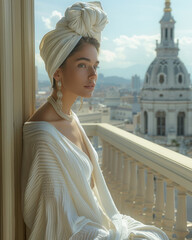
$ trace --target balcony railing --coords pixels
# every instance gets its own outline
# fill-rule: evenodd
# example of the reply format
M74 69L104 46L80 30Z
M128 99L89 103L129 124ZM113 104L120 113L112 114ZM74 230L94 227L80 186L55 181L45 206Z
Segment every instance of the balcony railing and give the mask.
M192 196L192 159L132 134L106 123L100 123L96 124L82 124L90 140L97 135L102 146L101 168L109 189L119 211L123 214L129 215L146 224L153 224L162 229L166 232L170 239L184 240L189 233L189 223L187 220L187 214L192 214L192 209L187 211L187 196ZM98 147L93 143L96 149Z

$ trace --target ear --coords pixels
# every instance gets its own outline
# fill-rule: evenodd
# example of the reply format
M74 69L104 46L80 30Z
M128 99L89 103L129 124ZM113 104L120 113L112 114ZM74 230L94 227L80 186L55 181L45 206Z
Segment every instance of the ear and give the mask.
M61 80L61 73L62 73L60 68L58 68L55 72L53 76L53 77L56 81Z

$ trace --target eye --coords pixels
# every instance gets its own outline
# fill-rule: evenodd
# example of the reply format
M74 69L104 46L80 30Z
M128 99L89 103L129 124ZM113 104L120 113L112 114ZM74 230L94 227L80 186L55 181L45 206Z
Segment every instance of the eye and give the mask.
M77 65L79 66L77 67L82 68L86 68L86 64L82 63L81 63Z

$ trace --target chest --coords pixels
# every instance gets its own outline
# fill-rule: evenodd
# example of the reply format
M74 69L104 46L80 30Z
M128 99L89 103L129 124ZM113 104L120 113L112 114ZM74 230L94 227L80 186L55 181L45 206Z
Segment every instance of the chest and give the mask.
M79 130L79 126L75 123L70 124L66 123L61 125L56 125L55 127L66 137L82 151L90 158L90 156L84 140L80 128Z
M84 140L80 129L76 122L72 122L70 123L63 121L65 122L59 123L61 122L52 123L60 133L66 137L82 151L88 156L90 161L91 158L88 150ZM92 178L91 176L91 186L93 189L94 185L93 176Z

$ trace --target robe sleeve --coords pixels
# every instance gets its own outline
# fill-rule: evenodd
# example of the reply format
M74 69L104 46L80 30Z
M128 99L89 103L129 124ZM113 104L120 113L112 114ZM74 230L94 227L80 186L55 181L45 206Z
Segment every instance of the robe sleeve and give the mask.
M84 216L78 216L77 212L74 206L69 190L62 172L60 166L57 161L56 154L50 150L49 146L37 142L36 144L25 147L23 155L23 176L23 180L25 183L22 191L23 201L23 213L24 221L29 231L28 239L33 240L89 240L91 239L100 240L98 239L107 240L111 239L110 235L110 231L101 228L100 226ZM28 168L28 172L26 172Z

